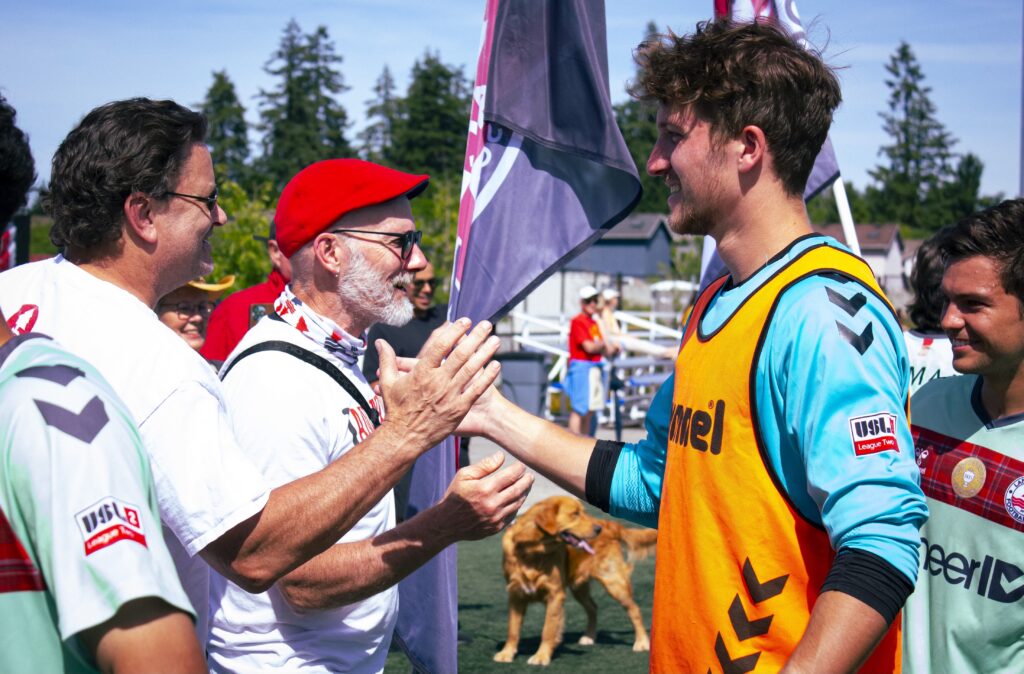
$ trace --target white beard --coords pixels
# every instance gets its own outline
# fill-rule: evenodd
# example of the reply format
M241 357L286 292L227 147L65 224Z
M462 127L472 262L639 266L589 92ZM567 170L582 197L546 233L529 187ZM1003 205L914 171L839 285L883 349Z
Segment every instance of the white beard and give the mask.
M345 310L350 315L363 317L368 324L379 323L394 326L405 325L413 318L413 306L405 294L395 297L395 285L409 286L413 280L413 273L406 271L390 279L374 270L356 246L349 243L348 248L350 253L348 268L338 277L338 295Z

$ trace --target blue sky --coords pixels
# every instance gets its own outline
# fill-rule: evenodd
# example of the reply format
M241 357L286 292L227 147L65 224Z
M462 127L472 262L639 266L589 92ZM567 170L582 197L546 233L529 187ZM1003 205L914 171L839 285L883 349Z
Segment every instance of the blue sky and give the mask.
M110 100L135 96L168 97L193 106L202 100L216 70L227 69L251 120L257 117L255 94L274 85L262 70L289 19L294 17L305 32L325 24L343 60L341 71L351 89L340 98L356 125L348 131L350 139L362 125L366 100L372 99L372 86L386 63L404 91L413 62L428 49L439 52L443 61L474 72L484 0L336 0L221 0L166 2L6 0L0 23L0 89L19 112L19 125L29 133L40 176L48 178L50 157L60 141L88 110ZM887 102L884 66L902 38L911 44L923 69L939 119L960 142L954 150L975 153L985 164L982 191L1016 196L1020 185L1022 14L1021 0L897 0L797 0L811 39L839 70L845 99L833 126L832 137L844 177L862 188L869 182L868 171L878 163L877 149L887 141L878 115ZM624 84L633 72L631 50L642 37L647 20L683 33L711 14L712 0L606 0L612 100L624 100Z

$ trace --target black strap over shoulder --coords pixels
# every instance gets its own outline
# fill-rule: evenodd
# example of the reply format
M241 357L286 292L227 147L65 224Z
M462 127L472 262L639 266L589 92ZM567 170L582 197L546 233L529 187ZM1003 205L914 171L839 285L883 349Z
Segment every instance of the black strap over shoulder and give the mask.
M322 371L336 381L359 405L367 415L375 427L379 427L381 422L379 413L371 407L359 390L341 371L326 359L298 346L288 342L276 340L271 340L254 345L244 350L235 358L231 362L221 374L219 378L224 379L239 361L253 354L266 351L276 351L286 353L299 359Z

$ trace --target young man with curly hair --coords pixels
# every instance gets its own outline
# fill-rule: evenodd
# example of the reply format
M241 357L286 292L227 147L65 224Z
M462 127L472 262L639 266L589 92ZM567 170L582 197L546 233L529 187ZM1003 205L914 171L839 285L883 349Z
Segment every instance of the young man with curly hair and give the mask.
M585 440L519 411L494 391L481 399L462 429L488 436L560 484L606 511L659 529L651 655L651 670L670 672L897 670L898 615L918 572L918 529L928 516L915 465L906 410L908 374L900 325L867 265L834 240L812 233L801 194L841 96L836 76L822 61L771 24L700 23L692 36L669 35L643 45L637 55L640 71L633 95L657 104L658 135L646 168L669 186L669 223L674 232L712 236L729 272L702 292L687 323L674 374L655 396L646 421L648 436L635 444Z

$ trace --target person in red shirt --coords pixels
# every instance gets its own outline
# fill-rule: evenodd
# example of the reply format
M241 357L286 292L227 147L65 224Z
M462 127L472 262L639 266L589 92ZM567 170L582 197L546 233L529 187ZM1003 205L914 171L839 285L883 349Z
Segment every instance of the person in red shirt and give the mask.
M200 350L201 355L208 361L223 362L251 326L266 313L266 308L275 301L291 278L291 267L287 257L280 251L276 239L275 226L272 221L267 238L257 236L253 238L265 241L272 268L267 281L231 294L220 302L209 317L205 342Z
M597 289L589 285L583 287L580 292L580 300L581 312L571 320L569 335L569 358L565 382L570 404L570 413L568 423L568 429L577 434L589 434L593 410L600 406L603 396L603 388L601 382L600 361L605 352L605 344L600 327L594 317L597 310L599 293Z

